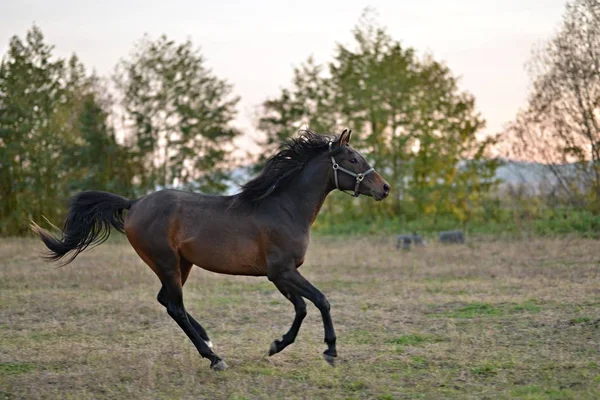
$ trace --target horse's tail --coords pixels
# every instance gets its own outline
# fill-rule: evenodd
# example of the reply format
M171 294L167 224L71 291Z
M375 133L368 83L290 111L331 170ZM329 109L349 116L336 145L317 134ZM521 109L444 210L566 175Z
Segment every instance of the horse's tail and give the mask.
M86 191L73 196L70 202L68 213L60 239L53 236L33 222L31 228L41 239L50 251L45 257L48 261L57 261L72 252L70 256L63 264L64 266L74 260L76 256L90 246L95 247L108 239L111 227L123 233L124 229L123 211L131 208L135 201L108 192L92 191Z

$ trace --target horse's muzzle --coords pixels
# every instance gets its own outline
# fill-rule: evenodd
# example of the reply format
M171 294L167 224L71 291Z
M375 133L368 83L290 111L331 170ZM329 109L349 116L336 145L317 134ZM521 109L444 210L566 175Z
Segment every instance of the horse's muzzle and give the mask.
M391 189L389 185L390 184L384 183L381 190L371 190L371 195L376 201L380 201L386 198L389 194Z

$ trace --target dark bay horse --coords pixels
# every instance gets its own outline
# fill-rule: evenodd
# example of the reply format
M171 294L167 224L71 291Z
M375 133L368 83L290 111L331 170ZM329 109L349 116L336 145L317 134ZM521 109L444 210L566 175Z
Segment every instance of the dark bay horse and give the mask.
M309 240L309 231L327 195L334 189L353 191L353 196L368 195L379 201L387 197L391 187L349 143L351 132L346 130L338 136L319 135L307 130L284 143L276 154L269 158L264 169L257 177L243 185L240 193L232 196L214 196L175 190L162 190L133 201L114 194L95 191L82 192L72 197L61 238L55 238L34 223L33 228L50 251L48 259L56 261L67 256L65 264L70 262L86 248L100 244L108 238L111 227L125 233L131 245L147 265L155 272L162 284L157 299L191 340L202 357L207 358L214 370L223 370L228 366L212 349L212 344L204 328L184 308L182 289L193 265L218 273L236 275L266 276L295 307L295 318L289 331L270 345L269 355L276 354L294 342L306 313L305 297L321 311L327 348L322 355L332 366L337 355L335 335L328 302L325 296L300 274L298 268L303 264Z

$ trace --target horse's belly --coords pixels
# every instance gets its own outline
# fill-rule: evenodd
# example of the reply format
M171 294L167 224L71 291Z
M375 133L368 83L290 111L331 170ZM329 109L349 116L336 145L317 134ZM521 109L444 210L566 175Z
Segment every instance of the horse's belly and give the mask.
M263 256L261 257L259 246L255 243L239 241L233 245L230 243L226 246L221 243L216 243L209 240L203 242L191 241L193 242L183 243L180 247L180 252L190 262L204 269L217 273L236 275L244 275L261 276L266 275L266 263Z
M266 267L258 265L246 264L234 264L230 265L220 264L218 265L212 264L194 263L199 267L212 272L224 274L235 275L260 276L266 276Z

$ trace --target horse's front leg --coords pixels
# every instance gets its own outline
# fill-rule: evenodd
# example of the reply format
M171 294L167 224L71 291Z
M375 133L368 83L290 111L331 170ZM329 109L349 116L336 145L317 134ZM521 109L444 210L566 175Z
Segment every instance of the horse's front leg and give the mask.
M281 340L275 340L271 345L269 351L269 357L281 351L294 342L301 326L302 322L306 316L306 304L302 297L293 290L291 290L279 276L274 278L273 282L283 295L294 305L295 313L295 317L291 327L286 334L284 334Z
M281 278L286 286L292 291L309 300L320 310L323 320L325 335L325 342L329 348L322 353L324 358L330 365L334 366L337 355L336 344L336 337L333 324L330 313L330 304L325 296L298 272L297 268L291 268L281 272Z

